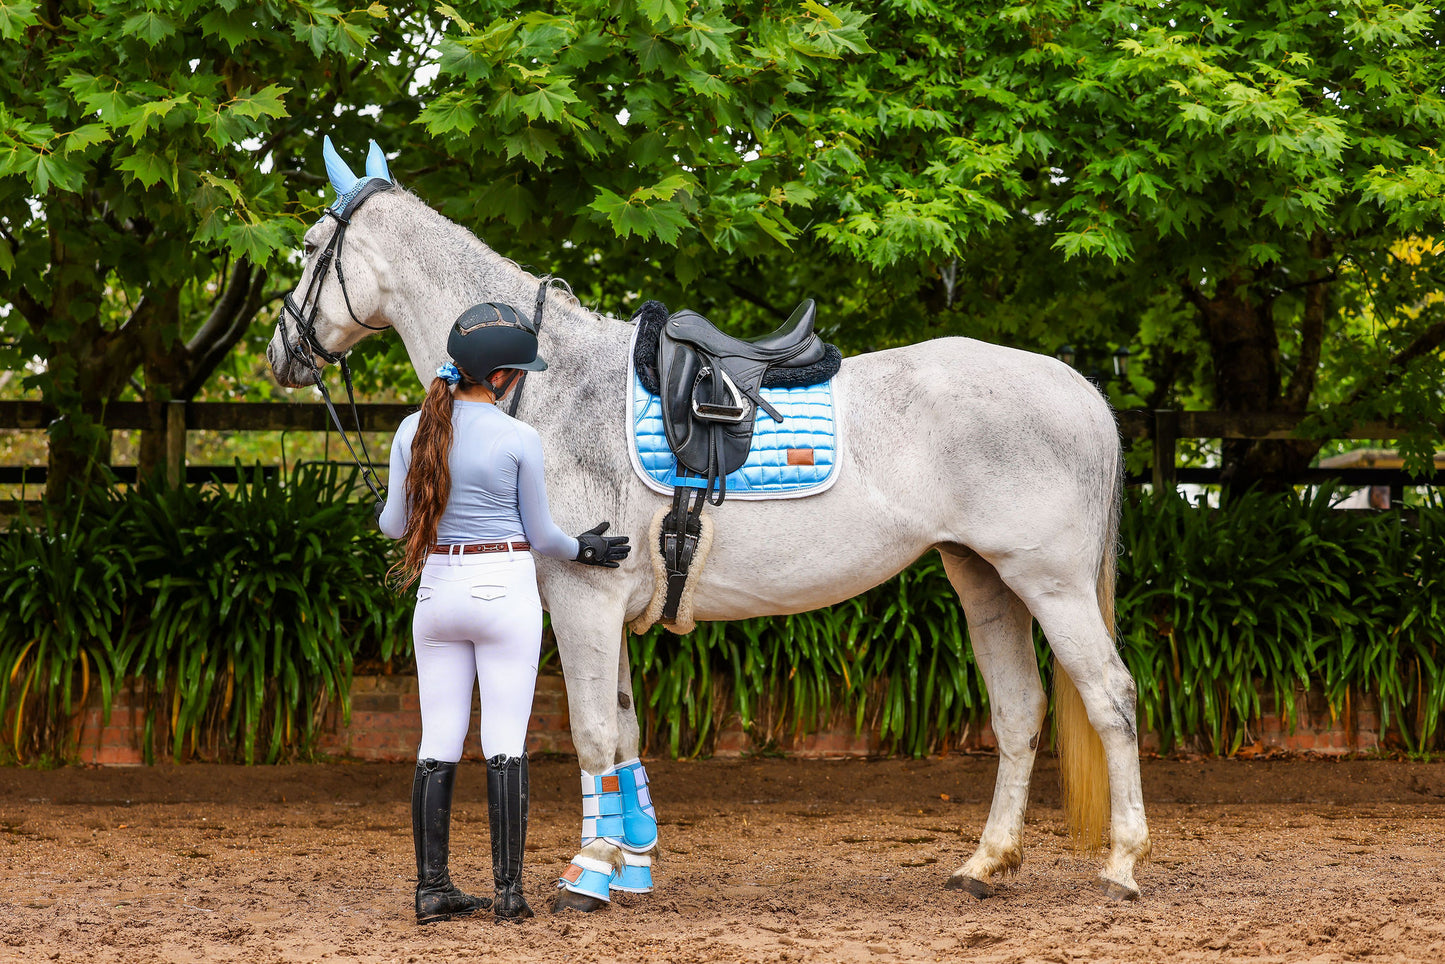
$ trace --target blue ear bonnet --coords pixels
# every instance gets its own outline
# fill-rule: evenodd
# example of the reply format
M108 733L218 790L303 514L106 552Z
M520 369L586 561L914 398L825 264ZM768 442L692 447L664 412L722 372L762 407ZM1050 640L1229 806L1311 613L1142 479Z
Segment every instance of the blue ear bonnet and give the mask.
M338 212L343 211L369 181L376 178L393 184L384 153L374 140L370 141L364 176L357 177L337 152L329 136L325 136L323 144L323 156L331 185L337 196L330 206L330 210Z
M336 199L329 207L329 209L338 213L342 212L361 191L362 189L372 178L362 178L357 180L352 189L343 194L339 193Z

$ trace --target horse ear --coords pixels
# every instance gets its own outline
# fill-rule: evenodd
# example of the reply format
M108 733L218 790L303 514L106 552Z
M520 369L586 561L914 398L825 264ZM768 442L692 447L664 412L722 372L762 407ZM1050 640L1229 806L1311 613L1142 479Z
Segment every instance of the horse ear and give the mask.
M338 153L329 136L324 137L323 148L323 155L329 179L338 197L342 196L350 192L355 186L358 179Z
M367 176L392 181L385 155L375 140L371 140L365 171Z

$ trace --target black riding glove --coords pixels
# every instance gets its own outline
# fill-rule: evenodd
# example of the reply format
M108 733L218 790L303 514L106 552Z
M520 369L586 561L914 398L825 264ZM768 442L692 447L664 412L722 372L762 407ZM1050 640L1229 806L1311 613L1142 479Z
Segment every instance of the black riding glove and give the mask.
M630 553L629 539L625 536L608 537L603 535L611 523L603 522L578 536L579 551L575 561L590 565L617 568L620 560L625 559Z
M384 496L377 498L374 504L374 516L377 523L379 524L380 518L384 510L386 503L386 499Z

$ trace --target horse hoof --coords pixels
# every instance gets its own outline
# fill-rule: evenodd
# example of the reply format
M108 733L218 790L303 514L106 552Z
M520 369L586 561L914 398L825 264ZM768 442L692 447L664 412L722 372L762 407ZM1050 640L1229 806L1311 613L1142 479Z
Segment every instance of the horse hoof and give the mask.
M589 913L604 909L608 906L608 902L592 896L577 893L561 888L551 907L552 913L558 913L569 910L573 910L585 913Z
M1137 900L1141 893L1136 886L1121 884L1111 880L1101 879L1100 884L1106 896L1116 902L1124 902Z
M961 890L980 900L993 896L994 888L986 882L961 874L955 874L948 879L943 888L949 890Z

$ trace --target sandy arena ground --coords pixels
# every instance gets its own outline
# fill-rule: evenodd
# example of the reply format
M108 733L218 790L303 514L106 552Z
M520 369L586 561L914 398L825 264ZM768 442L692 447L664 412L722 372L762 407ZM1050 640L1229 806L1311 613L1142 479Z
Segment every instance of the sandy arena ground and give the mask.
M579 823L575 761L534 762L527 893L539 916L519 927L498 927L487 916L418 929L412 921L408 766L369 764L240 768L216 766L0 771L0 960L29 962L508 961L1072 961L1076 960L1445 961L1445 765L1362 761L1146 761L1143 770L1156 858L1137 874L1145 896L1134 904L1110 904L1093 885L1098 860L1066 849L1052 759L1039 761L1022 869L985 902L941 886L971 849L985 818L995 767L991 758L957 757L922 761L658 761L649 765L658 800L664 853L655 896L625 897L599 915L549 914L552 883L574 850ZM451 865L455 879L479 893L490 892L484 773L478 764L460 773Z

